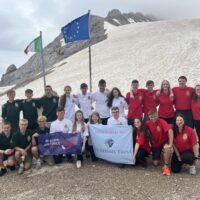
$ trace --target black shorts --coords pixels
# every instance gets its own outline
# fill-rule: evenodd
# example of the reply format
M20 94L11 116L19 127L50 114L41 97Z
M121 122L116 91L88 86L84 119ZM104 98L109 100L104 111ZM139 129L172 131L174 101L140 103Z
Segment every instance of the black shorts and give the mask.
M169 124L175 124L175 118L173 117L169 118L165 118L161 117L159 118L164 120Z
M151 148L152 152L152 160L161 160L161 155L163 148L164 145L161 145L161 146L154 148L156 147L153 147Z

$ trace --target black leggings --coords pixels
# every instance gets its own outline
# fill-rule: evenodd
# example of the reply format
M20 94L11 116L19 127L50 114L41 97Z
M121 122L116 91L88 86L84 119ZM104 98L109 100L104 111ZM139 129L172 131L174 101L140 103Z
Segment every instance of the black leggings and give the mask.
M199 140L199 145L200 143L200 120L194 120L194 124L197 135Z
M145 149L139 149L137 155L136 156L136 160L140 162L141 161L145 161L146 160L146 156L147 158L149 154Z
M181 155L180 153L181 161L179 161L175 152L173 154L171 162L171 168L172 172L177 173L179 173L181 171L182 167L183 164L187 164L192 165L194 164L194 156L193 152L189 151L187 151L183 152Z

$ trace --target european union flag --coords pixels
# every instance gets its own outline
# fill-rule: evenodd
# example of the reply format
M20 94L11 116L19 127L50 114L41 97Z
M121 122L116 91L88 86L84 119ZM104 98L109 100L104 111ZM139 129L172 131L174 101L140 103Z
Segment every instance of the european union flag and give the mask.
M90 38L89 33L89 13L86 14L74 20L65 26L61 28L65 42L66 43L67 43L79 40L86 40Z

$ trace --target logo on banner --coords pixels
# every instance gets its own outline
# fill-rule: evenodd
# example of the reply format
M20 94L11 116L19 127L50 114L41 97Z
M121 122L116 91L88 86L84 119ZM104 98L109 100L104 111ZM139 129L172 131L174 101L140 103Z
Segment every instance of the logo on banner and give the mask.
M114 142L114 140L112 139L108 139L105 141L105 145L109 148L111 148L113 146Z

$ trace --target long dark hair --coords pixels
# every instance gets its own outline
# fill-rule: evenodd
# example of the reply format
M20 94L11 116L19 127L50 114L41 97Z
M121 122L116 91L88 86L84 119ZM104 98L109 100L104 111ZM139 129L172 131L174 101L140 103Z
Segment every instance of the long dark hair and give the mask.
M178 113L177 112L175 119L174 133L174 138L176 138L179 133L179 129L176 123L177 116L178 117L184 118L183 119L184 120L183 131L185 128L185 117L182 115L184 114Z
M108 101L107 105L110 109L112 106L112 102L114 98L113 91L116 90L118 91L119 95L119 97L124 97L121 93L121 91L116 87L114 87L111 91L108 97Z
M195 91L194 91L192 95L192 98L194 102L197 102L198 100L198 96ZM195 90L197 86L198 88L200 85L200 84L196 84L198 85L195 85Z
M148 129L145 124L142 120L141 118L135 118L134 121L137 119L141 122L141 125L140 130L143 131L145 138L152 146L152 137L149 130ZM133 133L134 141L136 140L136 134L137 136L136 132L137 134L137 129L134 125L133 127L134 129Z

